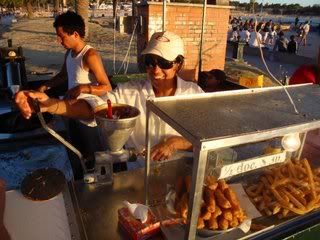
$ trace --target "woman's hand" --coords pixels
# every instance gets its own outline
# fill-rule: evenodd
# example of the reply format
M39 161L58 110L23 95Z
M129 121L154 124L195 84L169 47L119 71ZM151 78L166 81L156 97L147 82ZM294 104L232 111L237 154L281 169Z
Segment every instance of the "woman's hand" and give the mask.
M157 161L168 160L176 150L174 145L174 141L173 141L169 139L168 140L161 142L153 147L152 146L151 153L151 159L155 161Z
M79 85L69 90L68 91L65 96L65 99L75 99L82 93L86 93L91 94L91 86L87 84L82 84L84 85Z
M31 103L30 105L30 101L33 100L37 99L38 100L40 104L41 112L45 112L47 111L49 106L51 106L53 100L48 97L45 93L29 91L19 91L15 96L15 101L17 105L23 116L27 119L29 119L34 111L34 110Z
M167 138L165 141L161 142L153 147L152 146L151 153L151 159L155 161L157 161L168 160L176 150L188 150L192 149L192 144L184 138L179 136L175 136L173 137Z

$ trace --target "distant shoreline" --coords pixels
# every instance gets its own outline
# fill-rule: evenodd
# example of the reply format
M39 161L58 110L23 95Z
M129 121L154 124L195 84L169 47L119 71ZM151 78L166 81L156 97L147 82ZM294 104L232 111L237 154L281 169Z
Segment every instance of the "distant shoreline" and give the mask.
M231 10L231 17L240 17L245 20L248 19L256 17L258 21L267 20L267 21L271 19L275 22L290 23L294 23L297 16L298 15L281 15L265 13L260 14L260 12L253 14L249 12L242 12L235 10ZM315 27L319 26L320 22L320 16L305 16L299 15L299 24L309 20L311 20L311 25Z

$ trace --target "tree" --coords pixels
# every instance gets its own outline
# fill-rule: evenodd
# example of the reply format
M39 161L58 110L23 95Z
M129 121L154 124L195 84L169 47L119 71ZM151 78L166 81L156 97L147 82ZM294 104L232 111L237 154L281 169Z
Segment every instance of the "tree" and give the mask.
M75 5L76 3L76 13L80 15L84 19L85 23L85 27L86 37L88 36L89 32L89 23L88 25L89 19L88 17L89 11L88 12L89 6L89 0L76 0Z
M58 14L59 12L59 0L54 0L53 4L54 2L54 13L53 14L55 18Z
M116 14L116 9L118 1L119 0L113 0L113 18L115 18Z
M134 20L137 16L137 0L132 0L132 14Z
M34 13L33 8L32 4L33 6L33 0L25 0L25 5L27 10L28 16L29 20L30 19L34 18Z

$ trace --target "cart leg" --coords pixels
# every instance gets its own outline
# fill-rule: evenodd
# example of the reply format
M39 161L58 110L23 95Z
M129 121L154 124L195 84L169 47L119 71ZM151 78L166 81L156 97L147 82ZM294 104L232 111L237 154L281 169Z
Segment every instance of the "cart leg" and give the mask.
M200 206L202 199L202 194L204 178L207 159L207 155L208 151L200 151L200 147L194 147L194 158L192 176L192 183L190 191L188 209L188 217L186 230L184 239L189 239L187 240L195 239L196 232L199 213L200 211Z

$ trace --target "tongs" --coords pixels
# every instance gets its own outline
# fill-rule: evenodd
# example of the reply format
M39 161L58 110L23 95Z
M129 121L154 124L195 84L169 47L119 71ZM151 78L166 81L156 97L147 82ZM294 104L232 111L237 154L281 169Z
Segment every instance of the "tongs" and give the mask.
M77 155L80 160L80 162L84 172L84 176L86 174L88 174L88 170L86 167L85 162L86 160L78 149L77 149L72 145L56 132L47 125L45 121L42 113L40 110L39 101L36 99L32 99L31 103L34 110L38 117L43 128L50 134L73 152ZM89 181L86 177L84 178L85 182L89 183Z

